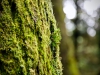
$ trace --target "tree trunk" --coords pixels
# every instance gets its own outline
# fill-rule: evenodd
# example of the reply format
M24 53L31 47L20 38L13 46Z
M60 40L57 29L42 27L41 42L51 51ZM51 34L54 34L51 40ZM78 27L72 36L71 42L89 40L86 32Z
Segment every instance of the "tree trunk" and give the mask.
M56 26L56 22L55 19L53 15L52 6L50 0L0 0L0 75L62 75L62 66L59 57L59 52L60 34L59 30Z
M61 33L62 38L60 48L62 60L63 68L64 66L63 75L80 75L79 68L78 70L78 66L75 56L75 50L74 43L72 39L72 38L67 35L67 31L68 31L65 26L64 20L65 16L63 10L63 0L51 0L53 4L53 7L56 20L57 20L58 25L59 29L60 27Z

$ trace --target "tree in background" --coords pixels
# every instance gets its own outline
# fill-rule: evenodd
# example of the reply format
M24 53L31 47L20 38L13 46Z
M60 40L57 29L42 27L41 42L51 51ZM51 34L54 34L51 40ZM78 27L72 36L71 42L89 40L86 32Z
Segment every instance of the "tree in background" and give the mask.
M61 32L62 38L60 48L61 46L61 53L62 61L64 69L63 71L64 75L97 75L98 71L100 72L100 66L99 68L100 59L99 61L100 55L100 33L100 16L99 14L100 12L98 8L100 7L100 3L99 0L52 0L54 8L54 13L56 17L58 25L58 26L61 30ZM64 10L65 16L63 13ZM75 15L74 16L74 17L71 16ZM63 6L62 4L63 1ZM65 24L64 22L65 20Z
M100 7L100 3L99 0L64 0L64 8L63 8L65 15L66 13L66 18L65 23L66 21L66 27L69 33L68 32L68 36L73 37L74 44L75 48L75 55L77 59L78 63L78 66L81 73L81 75L97 75L99 66L98 61L99 61L98 56L98 49L99 51L98 44L98 37L97 37L99 33L97 33L97 30L99 30L99 22L98 24L99 15L98 8ZM70 34L72 35L69 35Z
M63 10L63 0L51 0L53 4L54 15L55 15L57 22L59 29L60 27L61 33L62 38L60 48L62 60L63 68L63 75L80 75L80 74L77 63L75 56L75 50L74 41L73 41L71 36L70 38L67 34L68 31L65 26L64 20L65 16Z
M62 67L59 56L59 52L60 34L59 30L56 26L56 22L55 19L53 15L52 6L50 0L0 0L0 75L62 75Z

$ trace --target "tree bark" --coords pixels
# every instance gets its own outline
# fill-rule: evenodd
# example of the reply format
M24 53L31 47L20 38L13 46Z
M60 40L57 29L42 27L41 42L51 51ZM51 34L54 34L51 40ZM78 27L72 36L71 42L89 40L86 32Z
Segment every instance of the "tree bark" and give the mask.
M49 0L0 0L0 75L62 75L62 67L59 56L59 52L60 34L59 29L57 28L55 19L53 14L51 1Z

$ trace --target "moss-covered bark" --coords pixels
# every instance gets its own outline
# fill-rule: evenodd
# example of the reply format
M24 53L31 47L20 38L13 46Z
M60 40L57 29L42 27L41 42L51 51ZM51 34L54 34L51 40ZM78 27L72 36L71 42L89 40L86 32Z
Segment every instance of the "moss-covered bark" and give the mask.
M59 31L56 26L56 23L55 19L53 15L52 6L50 0L0 0L0 75L62 75L62 66L59 57L59 47L60 35Z

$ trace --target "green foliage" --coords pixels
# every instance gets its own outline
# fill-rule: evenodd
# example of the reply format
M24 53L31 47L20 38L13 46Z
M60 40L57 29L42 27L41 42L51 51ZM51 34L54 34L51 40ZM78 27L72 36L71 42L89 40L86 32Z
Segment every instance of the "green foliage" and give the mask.
M60 42L59 36L60 38L59 32L56 26L56 22L54 17L53 15L52 8L51 4L49 0L1 0L0 3L0 43L0 74L3 75L62 75L62 66L59 57L59 40ZM54 49L55 47L55 51L52 51L52 49L50 46L51 44ZM51 26L53 27L53 31L51 30ZM53 56L55 53L56 57Z

